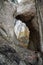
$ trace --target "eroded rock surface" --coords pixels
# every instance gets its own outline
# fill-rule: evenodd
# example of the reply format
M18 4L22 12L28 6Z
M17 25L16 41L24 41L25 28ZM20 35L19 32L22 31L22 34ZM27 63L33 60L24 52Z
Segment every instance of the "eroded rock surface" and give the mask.
M29 16L28 18L31 17L31 14L33 16L35 15L35 8L32 2L31 4L26 4L26 5L23 5L23 3L21 5L20 4L13 3L9 1L5 1L3 0L4 2L1 2L2 5L0 5L0 7L2 7L0 11L0 35L2 35L5 39L12 43L12 42L15 42L17 44L18 42L16 42L14 40L16 38L14 34L14 22L15 22L15 18L16 18L16 16L23 14L25 16L25 13L27 16ZM32 11L30 12L30 10ZM34 12L33 11L34 10ZM19 13L21 13L19 14ZM29 14L29 13L31 13ZM2 3L3 3L3 4ZM27 8L27 9L26 8ZM31 9L32 9L32 10ZM28 14L28 15L27 14ZM33 15L34 14L34 15ZM30 16L29 16L30 15Z
M27 3L23 4L23 2L20 4L20 3L16 4L9 1L3 0L2 1L0 0L0 2L1 4L0 4L0 56L2 56L0 57L0 64L3 65L5 64L5 65L14 65L15 64L15 65L19 65L19 61L21 65L22 65L22 62L24 63L23 65L27 64L27 65L33 65L36 64L37 65L38 64L39 57L37 56L37 54L35 54L35 52L32 51L30 51L24 48L20 48L19 46L17 48L16 43L17 45L20 45L20 42L17 39L14 33L14 23L15 23L15 19L19 19L19 16L20 16L20 18L23 22L26 21L26 22L35 16L36 13L35 6L34 6L34 3L28 3L28 4ZM33 35L31 35L32 37L32 41L35 42L35 40L37 40L37 38L40 38L36 36L35 40L34 39L33 35L35 36L36 33L36 29L35 29L35 34L33 32L34 32L33 28L31 29L31 25L30 28L32 31L31 31L33 33ZM38 42L36 41L35 45L37 46L36 43ZM19 56L22 56L19 58ZM38 57L38 60L37 60L37 57ZM40 65L42 64L39 63ZM14 63L12 64L12 62ZM38 41L40 41L38 40ZM7 44L5 45L5 44ZM1 45L3 45L1 46ZM12 47L10 48L10 47ZM15 52L15 51L17 51ZM16 53L16 52L18 52ZM18 55L18 54L20 54ZM6 62L5 61L6 60ZM3 64L3 63L5 63ZM30 17L30 18L29 18ZM27 23L28 24L28 23ZM38 34L37 34L38 35ZM22 43L21 43L22 44ZM13 49L12 49L13 48ZM14 49L15 49L15 50ZM17 54L17 55L16 54ZM2 61L1 60L2 60Z
M1 65L36 65L36 64L38 65L39 60L37 61L37 59L39 59L37 54L35 54L35 52L32 52L32 51L26 50L25 48L24 50L22 49L23 50L19 56L19 53L17 52L11 47L9 45L2 45L2 46L0 46L0 63ZM22 55L23 54L23 55ZM22 57L21 57L22 56ZM6 60L6 61L5 61Z

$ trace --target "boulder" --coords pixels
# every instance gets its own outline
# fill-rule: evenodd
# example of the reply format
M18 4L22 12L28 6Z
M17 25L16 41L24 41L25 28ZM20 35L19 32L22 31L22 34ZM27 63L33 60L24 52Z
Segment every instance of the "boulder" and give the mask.
M27 46L28 46L29 41L29 37L30 33L29 29L26 25L26 24L19 20L18 20L15 22L14 31L17 38L21 43L20 45ZM23 45L23 43L24 43L24 44Z
M17 17L15 18L20 19L23 21L27 21L31 19L31 18L35 16L36 12L35 5L34 3L25 4L27 3L23 4L24 3L20 4L17 6Z

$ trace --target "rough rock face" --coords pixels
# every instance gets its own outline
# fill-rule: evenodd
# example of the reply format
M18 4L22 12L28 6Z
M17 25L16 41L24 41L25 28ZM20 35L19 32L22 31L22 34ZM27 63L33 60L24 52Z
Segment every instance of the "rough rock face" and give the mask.
M19 65L20 60L19 56L14 49L9 46L4 45L0 47L0 64L3 65ZM6 60L6 61L5 62L5 60Z
M39 59L37 63L37 58L38 58L36 53L35 55L35 53L31 51L27 52L29 51L26 52L26 50L24 51L23 49L24 53L23 55L19 54L24 57L22 59L15 50L11 47L7 45L2 45L0 48L0 64L3 65L35 65L33 64L37 65L36 64L38 65ZM28 52L28 54L26 53ZM5 62L5 60L6 60L6 61Z
M35 16L36 12L35 7L34 5L36 4L32 3L26 4L28 3L25 4L21 3L23 4L19 4L17 8L17 12L18 14L16 15L20 16L21 20L26 21L30 20L31 18Z
M30 39L30 43L28 47L28 48L34 50L38 50L39 52L40 48L40 40L39 27L37 19L36 11L35 6L35 4L31 3L30 2L28 6L28 4L24 2L26 4L23 4L23 2L18 4L21 6L18 6L17 10L18 8L18 14L19 12L18 16L15 17L18 19L19 19L25 23L26 23L26 24L28 27L30 31L30 36L29 41ZM30 8L30 9L29 10L29 8ZM27 12L27 10L28 10L28 11ZM37 43L38 43L38 44L37 45Z
M10 64L8 65L14 65L14 64L17 65L27 65L25 64L30 65L35 65L40 64L41 65L39 62L38 64L38 60L40 60L40 56L39 56L32 51L30 51L24 48L20 48L18 45L18 48L15 44L21 45L20 44L20 43L17 39L14 33L14 25L15 21L14 21L16 17L16 19L20 19L24 22L28 22L28 20L30 20L29 24L30 22L31 24L31 19L33 19L36 13L35 7L33 3L26 4L28 3L24 4L23 5L23 1L20 5L20 3L16 4L9 1L3 0L2 1L0 0L0 4L1 2L0 7L0 57L1 55L0 60L0 64L3 65L5 64L6 65ZM31 40L29 41L36 43L33 45L37 48L34 50L39 49L39 47L38 49L39 44L36 45L37 42L39 42L39 39L37 39L41 36L37 36L38 35L39 31L38 34L37 32L35 28L33 28L35 27L30 24L30 26L28 26L31 32L30 31L31 35L30 36ZM16 53L21 53L19 55ZM39 61L40 62L42 63L42 61ZM28 24L28 23L26 24L27 26ZM37 40L36 42L34 41ZM20 58L18 57L21 56ZM37 34L36 36L36 33L37 33ZM6 59L6 63L5 61ZM20 60L20 64L19 63ZM13 61L13 64L12 63Z
M16 8L13 4L9 4L11 3L5 1L4 4L3 3L1 7L2 7L0 10L0 34L2 34L4 38L5 37L6 39L10 39L8 40L12 42L14 37L14 25L13 18L14 20L13 15L13 14L16 10ZM5 33L4 31L5 29ZM3 29L3 30L2 31L2 29Z
M5 3L1 2L1 4L3 3L3 5L0 6L1 7L2 7L0 11L0 35L2 35L6 40L8 40L9 42L15 42L17 44L18 42L16 42L14 41L14 39L17 40L15 39L16 38L14 34L14 23L15 21L14 21L14 18L16 18L16 16L20 15L21 13L23 14L24 13L24 16L25 16L25 12L27 14L28 12L30 12L30 10L31 10L30 16L31 16L31 13L34 14L33 16L35 15L35 11L33 12L32 11L34 10L34 6L32 6L33 4L26 4L26 5L23 5L21 4L21 7L20 4L16 4L11 2L7 2L7 1L4 2ZM26 7L29 6L29 7ZM26 8L28 8L26 9ZM22 12L22 11L24 11ZM23 7L24 7L24 8ZM23 9L22 8L23 8ZM21 9L21 10L20 9ZM25 10L24 10L25 9ZM32 10L31 10L32 9ZM19 10L20 10L20 11ZM20 13L20 14L19 14Z
M41 22L42 34L42 53L43 51L43 0L40 0L39 3L40 10Z

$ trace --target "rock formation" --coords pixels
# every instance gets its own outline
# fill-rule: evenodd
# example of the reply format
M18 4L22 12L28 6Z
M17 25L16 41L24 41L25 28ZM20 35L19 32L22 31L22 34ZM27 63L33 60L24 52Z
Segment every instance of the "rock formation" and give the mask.
M0 0L0 64L2 65L6 64L7 65L15 65L13 64L18 65L42 65L42 59L40 55L40 48L41 50L40 45L40 38L39 29L39 25L37 21L36 14L35 3L29 0L30 1L24 0L23 0L19 3L16 3L11 0L12 1L8 0ZM17 20L21 20L22 22L26 24L30 31L29 41L28 48L27 50L26 48L28 47L23 48L25 47L22 45L22 44L17 38L14 31L15 22L17 22ZM29 50L28 49L32 49L30 50ZM31 50L33 50L32 52ZM6 63L5 61L6 59Z

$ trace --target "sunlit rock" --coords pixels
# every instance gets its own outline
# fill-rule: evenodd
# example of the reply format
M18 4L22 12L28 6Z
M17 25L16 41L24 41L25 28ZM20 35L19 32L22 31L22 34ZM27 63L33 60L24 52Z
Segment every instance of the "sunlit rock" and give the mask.
M30 33L29 29L26 25L26 24L19 20L18 19L15 25L14 30L14 31L16 35L17 39L23 43L24 43L28 44L29 40L29 37Z

